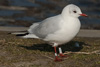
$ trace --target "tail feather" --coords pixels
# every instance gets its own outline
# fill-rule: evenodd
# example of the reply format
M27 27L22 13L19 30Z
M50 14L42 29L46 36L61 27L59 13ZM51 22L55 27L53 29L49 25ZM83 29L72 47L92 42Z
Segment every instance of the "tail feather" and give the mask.
M29 34L30 33L26 33L22 34L18 34L15 36L24 36Z
M15 32L11 33L7 33L10 34L14 34L19 37L22 38L34 38L41 39L39 37L34 34L31 34L27 32Z
M24 38L35 38L40 39L40 38L33 34L29 34L21 37Z
M39 37L34 34L33 34L35 27L36 27L40 24L38 23L33 23L28 30L29 33L26 32L28 31L22 31L11 33L8 34L14 34L19 37L24 38L36 38L41 39Z
M40 38L33 34L25 33L23 34L17 34L16 36L23 38L35 38L40 39Z

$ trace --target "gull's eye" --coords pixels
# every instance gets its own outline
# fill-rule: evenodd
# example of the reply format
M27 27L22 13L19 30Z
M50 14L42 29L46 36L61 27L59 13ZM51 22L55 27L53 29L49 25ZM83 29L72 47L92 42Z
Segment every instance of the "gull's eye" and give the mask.
M77 11L72 11L75 13L77 13Z

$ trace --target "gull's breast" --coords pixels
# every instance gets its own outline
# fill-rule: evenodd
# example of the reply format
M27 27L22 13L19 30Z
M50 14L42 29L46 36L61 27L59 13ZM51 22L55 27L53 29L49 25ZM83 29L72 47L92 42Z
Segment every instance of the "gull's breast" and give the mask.
M68 23L64 22L66 23L61 23L60 26L61 26L60 30L59 30L52 34L50 34L44 39L47 41L51 42L55 42L59 44L67 43L68 42L74 38L76 36L80 29L80 21L79 20L75 20L75 23L71 21Z

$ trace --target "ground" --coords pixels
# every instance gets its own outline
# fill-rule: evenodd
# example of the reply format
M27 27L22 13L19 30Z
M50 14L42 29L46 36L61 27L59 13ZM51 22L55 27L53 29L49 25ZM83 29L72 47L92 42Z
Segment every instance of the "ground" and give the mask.
M60 62L55 62L54 59L55 58L54 55L54 51L52 47L53 46L51 46L47 44L43 41L38 39L24 39L14 36L16 35L7 34L10 32L2 32L1 30L0 35L0 67L100 67L100 53L98 54L78 54L74 53L72 54L68 54L68 57L62 59L64 60ZM75 38L70 42L64 45L62 45L63 52L66 53L68 53L65 51L80 52L90 52L98 50L100 50L100 38L85 38L77 37ZM76 47L75 44L75 43L79 43L80 47Z

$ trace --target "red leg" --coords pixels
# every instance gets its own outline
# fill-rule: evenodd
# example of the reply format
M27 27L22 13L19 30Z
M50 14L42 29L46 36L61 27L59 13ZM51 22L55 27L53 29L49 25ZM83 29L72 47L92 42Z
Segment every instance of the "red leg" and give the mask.
M60 54L59 53L60 57L66 57L68 56L61 53Z
M58 58L57 54L56 47L54 47L55 53L55 61L62 61L62 59Z
M60 57L66 57L68 55L64 55L62 52L62 50L60 46L59 49L59 53Z

